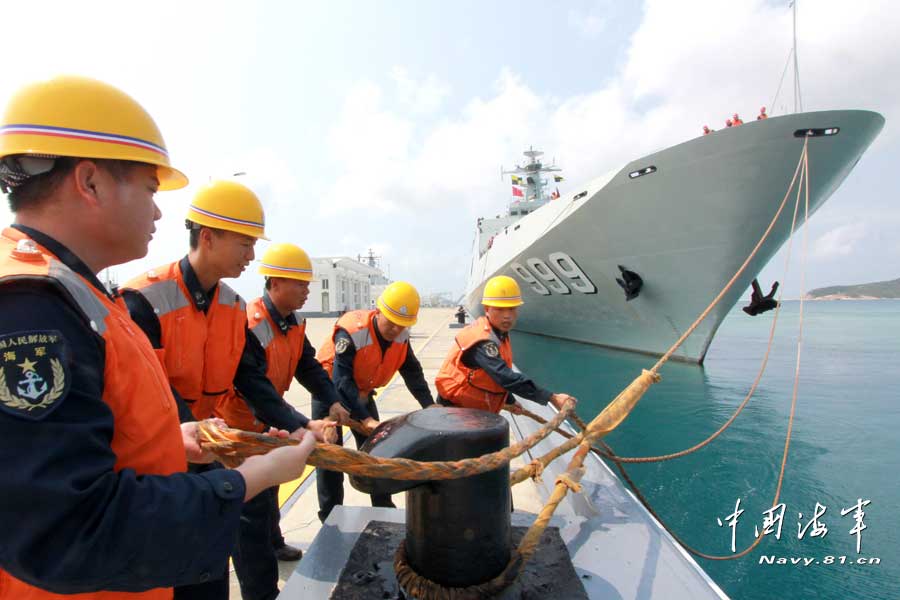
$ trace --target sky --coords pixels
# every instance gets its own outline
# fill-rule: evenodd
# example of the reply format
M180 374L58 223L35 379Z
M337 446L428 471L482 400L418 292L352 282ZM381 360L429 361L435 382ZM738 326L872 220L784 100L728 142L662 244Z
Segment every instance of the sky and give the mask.
M96 77L124 89L150 111L162 131L174 164L193 180L187 189L156 196L163 215L146 258L112 269L120 283L148 268L180 258L188 250L183 218L197 185L238 172L265 204L268 238L298 244L314 256L354 256L374 250L393 279L409 280L424 293L463 291L476 218L504 212L511 187L498 171L519 161L529 145L543 150L563 168L562 193L650 152L699 135L703 123L718 129L735 110L751 121L762 104L774 114L792 111L789 80L777 105L771 106L792 42L790 3L755 0L609 1L470 1L176 2L161 0L139 11L133 2L8 2L3 7L5 63L0 85L0 103L28 81L66 72ZM888 1L799 1L798 52L805 110L863 108L878 111L888 119L884 129L843 185L809 222L809 253L803 262L806 288L900 278L900 183L890 175L900 160L900 34L900 6ZM262 278L250 270L231 284L246 297L258 296ZM778 253L760 275L764 285L782 276L783 258ZM797 267L783 285L786 298L801 293Z

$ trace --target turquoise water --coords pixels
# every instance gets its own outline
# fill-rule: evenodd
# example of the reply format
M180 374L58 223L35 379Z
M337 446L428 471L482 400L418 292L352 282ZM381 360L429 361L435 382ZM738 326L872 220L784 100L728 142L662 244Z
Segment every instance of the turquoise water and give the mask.
M805 598L900 598L900 378L900 301L805 302L800 384L792 441L781 498L785 504L781 540L769 534L750 555L731 561L696 560L732 599ZM755 528L771 506L787 429L795 361L800 302L784 303L767 371L751 401L732 426L708 447L684 458L668 462L626 466L631 476L666 523L690 545L708 554L731 555L731 530L726 520L740 498L742 512L735 528L737 552L753 542ZM688 448L716 430L742 401L758 370L766 348L773 312L752 319L736 308L723 323L703 366L669 363L661 369L662 382L652 388L624 423L605 439L622 456L658 455ZM654 359L524 334L513 334L517 366L548 387L578 396L581 416L591 418ZM855 505L859 499L872 501L864 509L861 551L857 555L853 513L841 517L841 511ZM826 535L813 537L810 522L817 502L826 509L819 521L827 527ZM809 566L759 563L763 557L815 559ZM879 558L881 564L856 564L858 559ZM807 529L799 540L798 521ZM831 555L835 564L824 564Z

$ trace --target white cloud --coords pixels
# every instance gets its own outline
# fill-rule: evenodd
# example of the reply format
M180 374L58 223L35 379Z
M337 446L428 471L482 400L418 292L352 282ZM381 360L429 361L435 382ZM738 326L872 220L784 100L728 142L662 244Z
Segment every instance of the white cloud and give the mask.
M760 106L770 104L792 41L789 8L754 0L725 3L709 0L675 3L651 0L645 6L643 22L632 37L623 68L590 92L561 98L538 92L508 68L499 74L492 93L469 100L460 111L437 121L421 121L386 104L384 90L370 83L351 94L342 119L335 125L332 148L337 170L341 173L327 194L330 215L341 215L364 206L387 211L409 226L415 223L420 237L430 235L424 224L439 214L440 207L453 208L468 219L501 211L507 199L508 185L497 179L501 162L509 166L529 144L547 151L565 170L567 185L585 181L639 156L700 134L704 122L718 128L735 110L751 121ZM883 84L885 73L900 72L900 41L891 33L900 30L900 13L884 2L851 7L838 2L819 2L802 13L799 30L806 109L871 107L887 114L900 108L900 92ZM446 252L409 237L403 246L413 254L403 264L420 279L434 281L433 265L443 262ZM860 225L840 228L820 238L815 249L819 258L849 254L867 231ZM468 244L470 231L457 216L452 225L459 245ZM402 221L403 211L417 212L417 221ZM405 82L405 71L394 69L394 83ZM895 135L890 123L882 136ZM359 166L363 156L369 156L368 167ZM570 17L570 22L587 23L583 18ZM365 195L353 195L350 190L365 190ZM461 274L468 269L462 268L446 267ZM451 223L434 224L440 230Z
M867 229L864 223L854 223L840 226L829 231L817 239L813 244L812 257L816 259L830 259L845 256L852 254L857 244L867 236Z
M607 21L599 15L589 12L570 9L567 14L569 25L575 30L588 37L595 37L601 33L606 29Z
M392 275L420 282L425 289L463 288L474 218L499 213L508 200L509 183L498 178L501 164L509 168L529 144L544 150L565 169L566 187L592 178L641 155L698 135L704 122L716 128L735 110L750 119L774 94L792 40L789 8L756 0L647 1L642 10L643 20L629 40L625 60L612 74L590 66L605 56L560 57L581 66L578 75L588 91L567 97L539 88L541 79L507 68L497 72L494 86L467 100L458 98L459 83L400 65L347 87L310 82L317 95L346 90L331 102L340 107L335 120L322 126L322 137L301 137L319 115L303 115L303 106L273 127L259 129L257 122L270 106L268 89L253 95L247 80L260 66L253 52L261 37L253 4L163 3L136 22L130 9L117 2L91 3L92 29L104 35L83 35L83 7L75 2L54 4L54 20L41 19L42 5L16 5L17 14L4 16L8 22L42 22L42 38L53 44L35 44L30 28L11 28L3 34L8 47L28 47L29 60L9 62L0 83L0 98L39 74L66 71L87 73L120 86L140 100L160 124L177 165L193 177L195 185L210 176L246 171L246 181L263 197L274 236L298 242L314 254L359 254L371 246L392 265ZM890 145L900 131L891 117L900 113L900 91L892 74L900 72L900 11L884 0L857 4L834 0L803 4L799 25L801 71L806 109L872 107L889 117L884 132L870 154ZM158 196L164 215L147 259L121 268L120 279L187 251L182 221L192 188ZM842 256L860 245L860 227L869 235L884 235L882 221L837 228L816 240L817 257ZM558 15L587 37L609 30L602 13L572 11ZM456 43L482 44L461 30ZM298 160L300 144L318 161ZM216 15L216 27L203 31L211 13ZM158 39L164 31L165 43L143 43L138 40ZM448 109L452 89L456 108ZM289 70L279 62L279 75Z
M704 1L674 3L651 0L646 6L645 19L632 38L627 61L618 75L590 93L559 99L532 89L508 68L499 75L492 95L471 99L460 112L433 124L388 108L381 87L364 82L348 96L344 114L331 133L332 154L346 174L334 183L330 212L361 205L349 190L367 188L365 202L396 209L402 200L417 206L443 197L449 202L464 202L485 193L503 194L495 176L500 163L519 156L521 150L533 143L558 157L572 179L587 179L640 155L699 134L702 123L716 127L736 110L752 121L760 105L770 103L790 44L790 11L755 0L727 3ZM871 106L872 96L857 93L875 73L900 72L899 43L888 41L891 20L900 22L896 15L883 18L878 6L848 8L836 2L817 4L801 31L801 49L809 44L807 104L816 108ZM847 55L857 55L856 46L862 38L883 40L861 70L842 70L836 78L833 71ZM900 95L896 91L876 97L883 108L900 108ZM391 77L401 86L416 87L402 68L395 68ZM827 47L818 48L822 30L831 32Z
M403 105L414 113L420 115L427 115L435 113L441 106L443 102L450 94L450 87L447 83L439 80L433 73L421 81L416 81L410 77L406 69L396 65L392 70L390 75L396 85L398 97Z

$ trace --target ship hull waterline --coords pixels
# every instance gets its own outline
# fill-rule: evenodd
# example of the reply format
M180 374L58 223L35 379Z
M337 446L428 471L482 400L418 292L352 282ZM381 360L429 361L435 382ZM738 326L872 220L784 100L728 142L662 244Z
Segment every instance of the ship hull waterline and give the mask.
M519 308L518 331L652 355L663 355L720 292L750 254L772 220L789 187L801 155L804 139L795 132L838 128L836 134L809 137L809 205L811 215L833 194L883 127L883 116L869 111L848 110L807 113L776 117L698 138L635 160L614 173L601 177L497 231L477 232L465 301L472 315L483 314L480 302L485 282L494 275L509 275L519 280L525 304ZM771 233L735 284L675 354L673 359L701 364L719 325L760 270L784 244L790 234L797 184ZM628 302L618 282L619 264L640 275L644 283L638 297ZM802 200L795 230L802 224Z

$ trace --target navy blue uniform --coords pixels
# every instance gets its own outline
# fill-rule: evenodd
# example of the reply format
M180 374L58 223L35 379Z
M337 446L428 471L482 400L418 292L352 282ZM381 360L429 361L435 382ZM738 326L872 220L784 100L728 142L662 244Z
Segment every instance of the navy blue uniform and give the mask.
M295 380L303 386L311 395L319 397L331 403L338 401L334 385L325 370L316 358L316 351L310 342L308 336L304 336L304 345L294 373ZM267 372L268 368L265 350L256 335L249 335L242 361L246 361L248 370ZM282 317L266 292L262 298L268 314L276 325L278 333L286 336L291 328L299 325L293 312L286 317ZM262 423L271 424L264 419L259 419Z
M469 368L479 368L483 370L499 385L511 393L526 399L545 405L551 400L552 392L538 386L533 380L523 373L515 371L508 366L500 355L496 343L490 340L484 340L463 352L461 362ZM507 333L501 332L494 328L494 332L502 342L508 337ZM512 404L516 400L509 394L506 399L507 403Z
M19 579L60 594L100 590L134 591L196 583L220 576L234 542L245 491L243 477L236 471L220 470L199 475L177 474L169 476L139 475L129 468L114 472L116 457L110 447L115 421L108 405L103 401L105 356L103 341L55 286L22 282L0 285L0 335L52 330L58 332L69 378L67 390L51 410L34 419L0 408L0 522L6 525L0 550L0 567ZM83 262L60 243L33 229L14 225L57 256L62 262L102 291L103 286Z
M245 504L241 520L240 533L234 557L235 568L238 575L244 600L269 600L277 596L278 567L274 549L286 545L279 524L280 520L277 487L268 489ZM316 352L309 341L308 337L304 337L303 349L294 374L295 379L312 394L325 399L330 404L338 400L334 387L327 373L315 357ZM276 325L275 334L287 336L290 329L299 325L294 314L282 317L268 295L264 293L263 302L268 314ZM253 362L265 373L268 369L265 350L256 335L251 335L247 338L245 361Z
M271 426L290 431L306 426L309 419L287 404L276 391L267 377L264 356L262 362L250 349L254 342L259 343L250 330L246 328L244 349L233 381L234 387L245 399L258 420ZM144 330L154 348L161 348L161 328L159 320L151 305L140 292L125 289L123 296L133 320ZM187 257L183 257L179 264L185 284L195 308L203 312L207 311L215 290L215 286L210 290L203 290ZM175 389L173 390L179 403L179 411L183 420L194 420L188 408Z
M347 340L348 345L345 351L335 354L332 377L336 389L342 406L350 412L351 418L361 421L369 417L378 419L377 415L372 415L369 407L372 403L368 402L363 405L359 399L359 393L354 376L354 360L356 353L356 349L352 339L345 329L338 329L334 336L335 345L341 339ZM434 403L431 391L425 379L421 365L414 353L410 344L404 362L398 370L407 387L422 408L426 408ZM374 328L377 340L381 348L382 354L386 352L391 343L384 339L376 326Z
M345 329L338 329L334 336L335 345L341 339L348 340L346 350L335 354L332 377L341 405L350 412L351 418L360 421L369 417L380 421L374 397L370 394L365 403L360 401L358 388L353 375L353 365L356 349L351 337ZM317 490L320 509L318 515L323 523L334 506L343 503L343 473L317 468ZM425 379L421 365L415 356L411 345L408 345L406 359L398 371L410 391L422 407L426 408L435 403L431 391ZM313 395L312 402L313 419L326 418L332 403ZM395 507L389 494L385 495L371 495L373 507ZM376 326L374 330L383 355L392 343L384 339ZM357 447L361 447L367 437L352 430ZM337 444L343 445L343 439L339 437Z
M240 393L259 421L273 427L293 431L308 424L309 419L285 402L275 389L266 374L266 364L264 351L261 358L254 348L261 348L255 336L245 325L245 343L233 381L234 388ZM273 582L270 573L265 572L265 557L261 557L261 567L252 561L256 552L241 551L241 544L236 544L234 556L242 586L248 585L248 590L262 588L257 597L266 598L277 593L277 574ZM133 319L144 330L154 348L161 348L162 333L160 321L148 300L139 291L125 290L122 294ZM203 289L186 255L179 263L184 283L195 309L207 313L218 284L208 291ZM176 600L195 600L218 598L222 594L227 594L228 584L227 577L201 587L185 589L176 589ZM259 527L246 521L246 512L251 512L251 522L268 518L271 501L265 497L269 492L264 493L250 501L244 509L244 519L242 523L242 535L246 529ZM195 420L177 390L173 388L182 420Z

